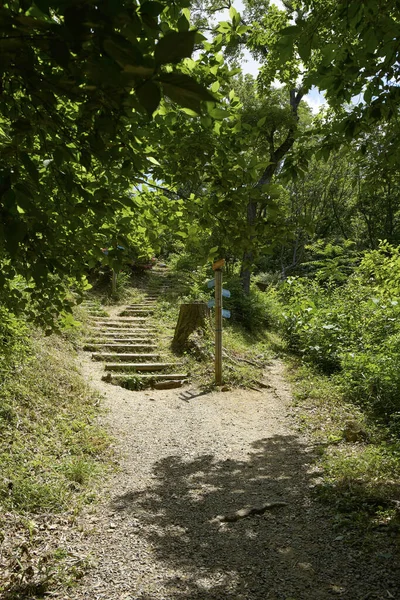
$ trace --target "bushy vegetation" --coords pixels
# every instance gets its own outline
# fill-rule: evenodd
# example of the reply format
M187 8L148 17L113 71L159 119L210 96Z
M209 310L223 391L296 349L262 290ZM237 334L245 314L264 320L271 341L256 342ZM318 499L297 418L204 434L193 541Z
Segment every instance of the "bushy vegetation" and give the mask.
M55 335L46 338L36 331L32 338L25 337L25 343L30 346L30 356L24 356L25 347L21 356L19 348L9 357L6 374L2 378L0 406L0 461L2 476L0 483L0 500L3 507L20 511L61 511L73 507L75 497L85 498L81 494L90 476L98 470L98 461L107 446L107 437L93 422L97 409L98 400L87 388L68 355L68 345Z
M339 273L332 269L328 278L321 276L321 270L314 273L312 277L290 277L279 289L279 298L282 305L280 324L289 348L299 354L306 363L316 365L322 372L334 375L334 379L341 387L346 398L356 402L391 428L393 432L400 433L400 291L399 282L400 254L398 248L382 242L379 249L365 252L350 276L343 281L341 277L335 277Z
M87 386L78 372L71 343L59 335L45 336L2 307L0 329L2 341L0 372L0 541L2 547L2 567L0 575L0 596L4 593L7 598L33 597L35 593L43 593L68 570L67 564L77 565L76 559L72 560L67 550L60 547L57 532L61 521L64 529L73 523L74 517L82 505L93 502L96 493L93 481L106 468L109 443L108 435L94 422L99 410L99 399Z
M273 307L275 303L270 295L262 293L254 282L251 286L249 294L243 294L243 285L239 263L229 264L224 270L223 279L223 288L229 290L231 296L223 298L223 307L231 311L231 317L229 322L241 325L249 332L256 332L272 324L274 313ZM214 297L214 289L207 286L207 282L215 277L210 263L194 269L195 257L189 252L182 251L175 253L168 258L168 265L176 275L183 272L187 273L188 290L186 296L186 300L200 300L207 301Z

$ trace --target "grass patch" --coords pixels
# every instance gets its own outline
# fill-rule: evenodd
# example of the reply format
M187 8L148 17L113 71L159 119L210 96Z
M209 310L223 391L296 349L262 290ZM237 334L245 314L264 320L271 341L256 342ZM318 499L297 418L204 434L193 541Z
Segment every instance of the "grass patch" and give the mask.
M317 496L337 509L341 523L366 530L384 526L395 532L400 531L400 489L398 483L400 476L400 442L390 436L387 429L381 426L367 413L360 407L348 402L333 378L319 373L311 367L303 365L297 360L290 358L289 373L295 392L297 418L300 429L311 436L316 445L322 475L314 489Z
M93 502L96 496L94 482L107 468L109 457L109 440L107 434L94 422L99 413L99 397L89 390L76 369L71 343L55 335L45 337L39 332L25 332L25 344L30 350L22 355L16 351L1 375L0 426L0 545L0 597L5 598L40 598L62 582L70 584L83 570L87 559L74 557L60 543L59 531L64 531L72 525L82 506Z

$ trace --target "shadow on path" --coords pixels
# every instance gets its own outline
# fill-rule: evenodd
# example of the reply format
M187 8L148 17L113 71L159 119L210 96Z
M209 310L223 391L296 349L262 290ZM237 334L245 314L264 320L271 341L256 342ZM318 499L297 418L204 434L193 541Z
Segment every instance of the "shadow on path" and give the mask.
M313 480L309 472L307 448L294 436L274 436L254 443L246 461L230 460L219 461L217 457L206 455L190 460L171 455L155 464L155 485L140 492L129 492L113 499L113 509L141 522L142 532L153 548L155 560L163 563L174 574L164 583L169 591L167 598L177 600L300 600L332 598L336 596L351 599L395 598L400 581L388 557L372 556L366 560L359 545L351 545L344 535L338 535L327 509L310 501L308 489ZM288 506L273 509L262 516L249 517L228 525L210 522L218 515L276 500L288 502ZM151 600L152 596L140 595L141 600Z

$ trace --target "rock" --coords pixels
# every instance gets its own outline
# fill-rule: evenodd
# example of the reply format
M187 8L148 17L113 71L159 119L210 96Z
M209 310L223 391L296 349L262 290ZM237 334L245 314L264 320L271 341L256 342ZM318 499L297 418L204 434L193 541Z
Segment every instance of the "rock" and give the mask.
M260 380L255 381L255 383L259 388L267 389L270 389L272 386L268 383L264 381L258 381Z
M221 387L221 391L223 392L227 392L230 391L231 388L227 385L225 385Z
M154 389L162 390L165 389L173 389L177 388L182 387L182 386L184 382L183 380L169 380L171 381L165 380L167 381L161 381L154 384Z
M343 437L346 442L353 442L351 443L366 441L368 438L368 434L357 421L352 420L345 423L343 431Z

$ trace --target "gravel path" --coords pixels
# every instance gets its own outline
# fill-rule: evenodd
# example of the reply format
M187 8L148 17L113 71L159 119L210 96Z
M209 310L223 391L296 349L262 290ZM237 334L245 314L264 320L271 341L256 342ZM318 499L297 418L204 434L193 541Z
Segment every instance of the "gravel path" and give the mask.
M229 392L202 394L190 388L167 391L133 392L108 385L100 380L102 366L82 357L82 369L92 385L103 393L109 413L105 421L121 447L121 469L107 485L107 500L91 514L84 515L81 525L83 535L75 541L77 552L91 552L95 565L72 592L57 597L72 600L321 600L337 596L352 600L399 598L400 578L394 555L380 552L378 544L364 552L365 540L357 542L335 526L335 514L312 499L310 492L318 475L313 466L313 448L295 432L289 410L290 392L283 379L281 363L274 362L265 373L272 387L264 392L237 390ZM270 501L284 501L289 504L230 524L212 521L216 516L250 506L258 506Z

